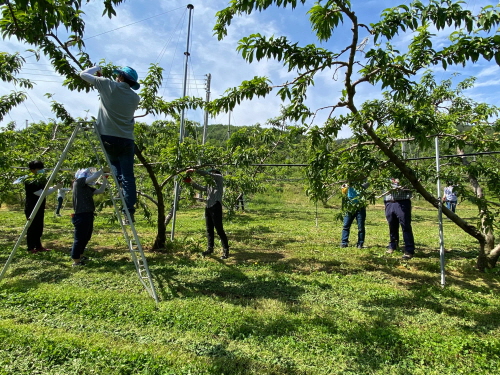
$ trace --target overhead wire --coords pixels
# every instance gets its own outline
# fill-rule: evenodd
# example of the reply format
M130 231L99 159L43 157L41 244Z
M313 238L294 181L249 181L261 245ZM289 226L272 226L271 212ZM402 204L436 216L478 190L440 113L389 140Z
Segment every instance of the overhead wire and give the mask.
M48 122L47 118L46 118L36 104L32 98L27 91L26 94L30 100L31 100L33 104L37 109L40 113L43 118L44 118L46 122Z
M33 116L26 105L26 101L24 100L23 99L22 104L23 104L25 108L32 120L32 122L36 122L35 121ZM18 93L19 91L15 85L13 84L15 83L11 83L14 88L14 92ZM24 93L27 95L28 99L29 98L33 101L27 92ZM39 110L38 107L37 109ZM36 108L36 105L35 106Z
M103 32L90 37L84 38L83 41L99 36L118 30L144 21L172 12L182 8L184 7L179 7L159 14L157 15L142 19L138 21L133 22L108 31Z
M178 34L177 43L175 43L175 47L174 52L172 55L172 58L170 62L170 66L168 70L168 74L170 74L173 68L173 64L174 58L177 53L177 46L179 45L181 33L179 32ZM177 25L177 29L180 30L180 26L183 22L185 20L187 11L185 10ZM164 51L166 51L167 44L166 44L160 53L157 59L158 63L160 63L161 59L165 53ZM165 97L165 89L166 91L165 87L161 95ZM168 45L170 42L169 40Z
M162 80L160 88L164 88L162 95L165 95L165 89L178 87L184 83L180 82L174 82L175 76L181 76L181 74L172 73L174 59L172 58L167 76ZM84 41L118 30L131 26L135 24L149 20L178 10L185 7L179 7L171 10L124 25L86 38L81 39ZM199 96L200 87L206 87L206 75L197 75L200 77L205 77L201 80L195 75L192 67L190 65L191 77L193 78L188 78L187 83L189 83L188 90L193 91L194 89ZM24 75L33 76L47 77L56 78L51 74L36 73L39 72L48 72L57 73L53 70L47 69L25 68L25 70L31 71L27 73L25 72L19 73ZM161 50L155 62L156 63L160 63L167 50L168 46L171 44L174 38L174 34L173 34ZM180 26L186 21L187 7L182 17L180 17L176 28L180 30ZM62 83L62 82L55 80L31 79L33 82L56 83ZM43 67L52 67L52 65L40 63L26 62L25 65L33 65ZM182 34L179 32L175 49L172 57L176 55ZM31 97L28 94L28 96L42 116L47 120ZM34 120L33 116L24 103L26 109L33 121ZM192 61L192 57L188 56L189 63ZM190 43L190 47L192 47L193 42L191 39Z
M32 120L32 122L36 122L35 121L31 113L26 105L25 101L22 102L26 109L26 110L30 116Z

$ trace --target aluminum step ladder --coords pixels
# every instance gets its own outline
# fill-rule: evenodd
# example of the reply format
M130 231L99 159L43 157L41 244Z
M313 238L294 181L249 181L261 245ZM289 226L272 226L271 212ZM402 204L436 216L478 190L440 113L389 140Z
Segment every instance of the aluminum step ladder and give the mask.
M115 213L122 229L123 234L140 280L146 290L154 300L158 304L158 298L151 274L136 230L131 216L126 206L123 194L119 186L119 182L116 175L112 172L108 175L112 176L113 184L108 183L108 186ZM105 160L105 164L113 171L110 161L94 122L76 122L75 128L66 145L56 165L51 173L34 209L27 220L23 230L15 245L0 274L0 280L3 278L21 243L25 238L27 231L46 196L48 191L54 180L79 132L83 131L86 137L93 149L97 160ZM118 207L120 202L123 208ZM100 153L103 157L99 158Z
M115 214L121 227L124 238L127 244L139 278L144 287L153 299L158 303L158 298L154 284L142 246L134 224L134 220L127 207L125 201L118 179L113 170L110 160L105 150L104 145L96 127L94 122L88 122L86 123L81 123L89 142L92 146L97 157L100 153L105 157L106 164L111 170L110 176L112 176L113 184L108 184L111 201L113 204ZM89 133L93 133L98 141L99 147L95 147L95 143L92 142Z

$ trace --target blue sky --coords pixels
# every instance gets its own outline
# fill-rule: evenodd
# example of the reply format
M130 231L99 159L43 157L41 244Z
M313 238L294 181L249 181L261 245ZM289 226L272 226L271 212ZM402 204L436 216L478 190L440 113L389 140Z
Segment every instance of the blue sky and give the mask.
M228 36L220 42L213 34L216 12L227 5L228 0L159 1L155 0L129 0L116 8L117 16L110 19L102 15L102 0L92 0L84 6L86 29L86 51L95 62L105 59L118 65L134 67L138 72L140 79L144 77L151 63L158 63L165 69L162 93L167 101L182 96L182 87L187 35L188 12L187 5L194 5L190 49L188 94L205 98L205 80L207 74L211 74L211 99L220 97L227 88L238 86L240 82L258 76L268 76L274 84L281 84L293 76L278 63L272 60L246 63L236 51L238 40L253 33L288 37L288 39L303 45L312 43L330 50L338 50L347 46L349 23L335 33L330 42L320 45L311 30L306 13L310 6L298 6L295 10L272 7L268 10L235 18L228 30ZM18 127L24 127L26 122L47 121L55 116L50 111L50 104L44 93L55 94L55 100L63 103L73 116L96 115L98 104L97 93L70 92L62 86L63 79L54 72L47 60L37 61L25 50L31 46L20 45L16 40L3 40L1 50L11 52L18 51L28 59L22 77L30 78L37 84L35 89L30 91L28 100L4 118L0 126L16 120ZM500 83L498 76L499 69L494 62L481 61L466 68L453 67L445 71L436 66L435 73L438 79L448 78L451 73L460 73L463 78L473 76L478 77L476 87L467 93L476 100L500 106L498 96L490 93L497 91ZM226 123L230 121L232 125L251 125L257 123L264 125L267 119L278 116L281 102L272 94L268 98L244 102L230 114L223 114L209 119L209 123ZM336 103L342 88L342 73L336 77L331 70L317 75L315 88L309 92L308 102L313 110ZM353 7L361 22L367 24L377 21L385 8L408 2L383 0L375 1L353 0ZM358 104L367 99L372 99L380 95L380 89L366 84L358 89ZM477 0L468 2L468 7L475 12L487 4L495 5L495 1ZM187 119L202 122L204 114L200 111L187 111ZM329 110L319 112L313 123L320 124L326 119ZM407 46L409 36L402 34L397 46L403 50ZM13 85L3 84L0 88L0 96L15 89ZM141 119L147 122L164 118L150 116ZM349 131L345 128L339 136L349 136ZM374 44L370 39L366 48ZM61 30L59 35L64 37L65 31Z

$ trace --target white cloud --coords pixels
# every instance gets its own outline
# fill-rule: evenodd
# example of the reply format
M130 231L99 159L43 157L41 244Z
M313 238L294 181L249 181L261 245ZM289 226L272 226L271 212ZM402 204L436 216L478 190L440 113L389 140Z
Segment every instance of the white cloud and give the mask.
M497 64L492 66L488 66L484 68L477 74L476 75L477 78L490 76L493 75L497 76L500 69Z
M495 86L500 84L500 79L490 79L490 80L479 82L474 85L475 88L486 87L491 86Z

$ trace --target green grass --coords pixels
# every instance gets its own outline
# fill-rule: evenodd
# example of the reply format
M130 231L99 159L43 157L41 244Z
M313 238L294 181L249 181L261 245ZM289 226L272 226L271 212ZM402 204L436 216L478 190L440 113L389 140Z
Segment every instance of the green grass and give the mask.
M490 374L498 372L500 345L500 323L499 270L493 270L485 274L475 271L476 243L448 221L444 226L446 253L446 286L441 288L436 211L423 201L414 201L414 230L418 250L415 258L407 262L401 260L399 254L386 255L388 231L381 203L368 208L366 249L339 248L341 223L333 220L338 207L314 207L297 188L285 187L284 191L255 196L247 205L248 210L225 222L233 256L224 262L216 256L204 259L200 254L205 248L203 206L181 207L177 217L175 242L164 252L146 252L160 300L158 306L145 291L138 279L118 227L109 221L109 212L99 214L88 253L94 260L83 268L72 268L68 250L72 242L72 229L67 210L62 218L54 218L47 209L44 242L53 252L33 255L20 248L0 285L0 374L405 374ZM5 263L24 224L23 211L1 208L0 213L0 266ZM136 224L145 248L152 243L154 233L139 216ZM473 218L475 210L467 205L459 205L457 211L464 217ZM350 240L357 236L354 222Z

